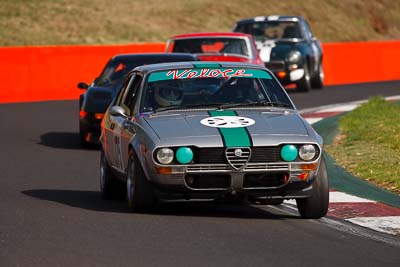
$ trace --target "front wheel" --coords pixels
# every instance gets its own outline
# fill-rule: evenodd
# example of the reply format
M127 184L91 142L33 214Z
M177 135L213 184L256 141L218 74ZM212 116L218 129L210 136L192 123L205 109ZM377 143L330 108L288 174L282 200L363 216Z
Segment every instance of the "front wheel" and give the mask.
M322 156L317 176L313 183L311 196L306 198L302 198L296 199L298 210L302 218L309 219L315 219L323 217L327 214L329 203L329 185L327 172L326 165L324 158Z
M302 92L306 92L311 90L310 73L309 75L308 65L306 64L304 64L304 72L303 76L296 84L297 90Z
M88 142L86 141L86 137L87 133L84 126L83 126L81 122L79 122L79 139L81 147L86 148L88 146Z
M319 63L318 68L318 70L315 74L311 79L311 84L312 88L317 89L322 89L323 87L324 76L324 72L323 68L322 63Z
M134 153L130 153L129 161L128 165L127 182L127 198L128 208L133 212L144 212L148 211L155 206L156 199L154 194L153 189L150 183L146 178L142 168L139 162Z

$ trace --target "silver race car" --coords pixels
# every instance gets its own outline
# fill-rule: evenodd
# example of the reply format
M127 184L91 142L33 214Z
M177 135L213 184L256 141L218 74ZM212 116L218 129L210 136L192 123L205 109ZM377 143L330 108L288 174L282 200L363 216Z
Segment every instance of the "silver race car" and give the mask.
M319 218L326 215L329 201L328 180L325 162L322 153L322 139L299 114L286 92L270 71L262 66L242 63L214 62L181 62L141 66L128 73L119 93L109 107L102 122L101 143L100 183L102 196L107 199L125 193L120 189L126 190L128 206L133 211L148 211L160 200L231 200L267 204L279 204L285 199L295 199L300 215L304 218Z

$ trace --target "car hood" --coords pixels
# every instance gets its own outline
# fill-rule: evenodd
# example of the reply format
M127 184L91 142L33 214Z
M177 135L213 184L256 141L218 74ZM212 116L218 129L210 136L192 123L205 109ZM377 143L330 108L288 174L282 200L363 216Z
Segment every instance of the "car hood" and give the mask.
M201 122L203 120L212 117L207 111L195 112L173 112L169 112L147 117L145 119L149 125L160 139L162 143L172 145L177 142L182 145L189 145L224 146L224 137L222 128L208 126ZM247 127L236 127L244 129L243 134L247 134L255 146L261 145L274 144L277 142L282 142L287 139L293 140L293 136L302 139L307 138L309 134L302 118L295 111L271 110L238 110L234 112L238 115L237 116L252 120L255 123Z
M268 41L261 42L257 42L257 48L260 52L260 56L264 62L280 60L285 60L288 53L292 50L296 48L301 42L296 41L282 40L266 40Z

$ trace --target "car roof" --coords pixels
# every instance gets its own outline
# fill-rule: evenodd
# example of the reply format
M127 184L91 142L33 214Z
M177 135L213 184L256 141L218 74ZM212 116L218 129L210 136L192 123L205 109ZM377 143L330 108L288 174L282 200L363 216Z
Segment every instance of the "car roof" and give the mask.
M193 60L197 60L197 58L195 55L188 53L133 53L131 54L120 54L113 56L111 60L125 61L134 60L139 60L152 59L156 58L161 59L173 58L176 59Z
M266 21L303 21L304 19L304 18L300 16L282 15L272 15L268 16L258 16L250 18L240 20L235 23L240 24L246 24L255 22Z
M254 64L238 62L226 62L204 61L189 61L183 62L184 61L180 62L162 63L140 66L135 68L133 71L140 71L146 74L147 73L157 71L162 71L174 69L204 68L246 68L259 69L268 70L263 66Z
M176 35L170 38L171 39L182 39L186 38L205 37L234 37L238 38L245 37L252 37L249 35L244 33L230 32L200 32L198 33L192 33Z

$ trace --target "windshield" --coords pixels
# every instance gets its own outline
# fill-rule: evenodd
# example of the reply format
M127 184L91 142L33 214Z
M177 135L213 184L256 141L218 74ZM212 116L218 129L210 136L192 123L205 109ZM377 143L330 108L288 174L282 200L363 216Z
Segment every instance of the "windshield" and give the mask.
M268 72L260 69L229 69L223 68L213 69L205 68L203 69L195 69L173 70L169 71L152 73L148 79L143 93L141 111L144 112L156 112L166 110L203 108L212 109L238 107L245 107L268 106L289 108L294 109L286 93L274 78L272 78Z
M99 78L95 81L95 85L101 87L119 87L121 84L124 78L129 71L138 66L141 65L141 62L121 61L111 60L106 66Z
M246 43L244 39L236 38L192 38L188 39L173 40L172 52L179 52L199 54L238 54L244 56L249 56L249 52L247 48Z
M134 59L130 58L120 59L118 58L110 61L106 66L99 78L95 81L95 85L101 87L111 87L119 89L124 79L128 72L135 68L139 66L151 64L170 62L187 61L192 61L196 60L195 57L188 56L186 57L181 56L173 57L150 56L145 58L136 58Z
M238 27L235 31L249 34L253 35L256 41L261 41L275 39L292 39L296 38L300 39L304 38L300 28L300 24L298 22L288 21L261 21L263 22L258 22L242 24L238 26Z

